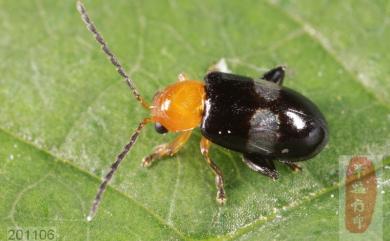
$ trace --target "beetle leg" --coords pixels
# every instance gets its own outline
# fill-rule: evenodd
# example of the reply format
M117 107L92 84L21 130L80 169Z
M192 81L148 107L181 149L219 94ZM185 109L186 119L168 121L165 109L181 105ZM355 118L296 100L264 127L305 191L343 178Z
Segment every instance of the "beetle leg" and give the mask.
M245 154L244 152L243 156L243 160L248 166L248 167L257 172L258 172L275 180L278 178L278 173L272 160L268 160L260 155L252 154Z
M156 146L153 152L142 160L142 166L145 167L149 167L155 159L156 160L162 158L166 156L172 156L176 154L184 145L187 141L191 135L192 130L183 132L178 136L177 136L173 142L160 145Z
M282 163L288 166L291 170L295 172L300 171L302 171L302 167L301 167L297 164L294 163L290 161L288 161L282 160L284 161L279 161Z
M225 58L221 58L217 63L212 65L208 68L207 73L216 72L231 73L231 71L228 66L226 62Z
M189 78L187 74L183 72L181 72L180 74L179 72L178 79L180 81L190 80L189 79Z
M285 67L283 66L279 66L277 67L272 69L265 73L261 78L262 79L272 82L273 82L279 85L282 85L284 79L285 73Z
M208 164L214 173L215 175L215 179L217 190L217 194L216 199L219 204L224 204L226 201L226 197L224 187L223 175L222 172L217 165L213 162L209 156L209 149L211 145L211 142L204 137L202 137L200 143L200 147L202 155L204 156Z

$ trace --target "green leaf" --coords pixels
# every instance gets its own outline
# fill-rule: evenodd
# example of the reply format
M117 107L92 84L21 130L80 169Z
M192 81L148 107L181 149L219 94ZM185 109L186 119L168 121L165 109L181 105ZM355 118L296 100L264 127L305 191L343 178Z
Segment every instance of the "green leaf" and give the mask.
M7 240L7 227L54 227L60 240L188 240L192 239L245 240L334 240L338 238L338 190L339 182L338 163L340 155L375 154L384 156L384 171L380 186L383 190L383 238L390 236L389 168L390 162L390 76L388 43L389 37L389 1L224 1L220 0L206 1L85 1L92 18L146 99L150 100L158 89L176 81L177 74L183 71L195 79L202 79L209 65L225 57L233 72L256 77L275 65L284 64L289 67L285 85L301 92L316 102L330 123L330 143L320 155L302 164L303 173L293 173L282 165L278 165L281 176L276 182L251 171L242 163L240 155L219 147L212 148L211 156L224 172L228 199L227 206L219 207L215 201L214 176L199 152L200 133L198 129L189 142L177 156L159 161L149 169L140 168L140 160L156 146L173 138L172 134L163 136L156 134L152 126L147 127L111 182L95 219L88 223L85 218L101 178L140 120L149 115L138 104L85 28L76 10L74 1L12 1L0 0L0 183L0 240Z

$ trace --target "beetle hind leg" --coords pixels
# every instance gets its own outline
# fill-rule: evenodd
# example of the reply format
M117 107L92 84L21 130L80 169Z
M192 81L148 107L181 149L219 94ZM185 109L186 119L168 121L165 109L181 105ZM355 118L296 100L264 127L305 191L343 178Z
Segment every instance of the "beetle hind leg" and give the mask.
M270 70L264 74L261 78L262 79L275 83L281 86L283 83L284 78L285 74L285 67L283 66L279 66Z
M283 161L279 161L289 167L292 171L297 172L302 171L302 167L297 164L294 164L296 163L290 161L282 160Z
M278 179L279 174L278 173L272 160L270 160L260 155L252 154L245 154L244 152L243 156L243 160L248 166L248 167L257 172L273 179L274 180Z
M224 183L222 171L219 168L211 159L209 156L209 149L211 145L211 142L204 137L201 138L200 146L202 155L204 156L208 164L213 171L215 175L215 179L217 190L217 194L216 199L219 204L223 205L226 201L226 196L224 188Z
M188 140L191 135L191 131L187 131L183 132L178 136L176 138L173 142L169 143L162 144L155 147L154 151L149 155L145 157L142 161L142 165L143 167L147 167L151 166L152 162L158 159L160 159L167 156L172 156L176 154L184 145Z

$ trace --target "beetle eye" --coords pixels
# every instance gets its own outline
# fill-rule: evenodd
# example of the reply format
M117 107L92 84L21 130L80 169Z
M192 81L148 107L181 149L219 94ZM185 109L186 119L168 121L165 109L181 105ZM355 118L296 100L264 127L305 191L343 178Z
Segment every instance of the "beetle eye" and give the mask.
M164 134L168 132L168 129L167 129L162 125L158 122L155 123L155 128L156 132L158 132L160 134Z

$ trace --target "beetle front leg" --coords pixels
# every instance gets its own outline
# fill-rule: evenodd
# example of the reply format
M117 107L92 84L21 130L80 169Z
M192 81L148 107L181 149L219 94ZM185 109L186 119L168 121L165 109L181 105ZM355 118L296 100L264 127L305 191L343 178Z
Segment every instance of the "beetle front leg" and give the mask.
M262 79L275 83L281 86L283 83L284 78L285 74L285 67L283 66L279 66L277 67L272 69L265 73L261 78Z
M219 168L211 159L209 156L209 149L211 145L211 142L204 137L202 137L200 143L201 152L202 154L205 158L208 164L214 173L215 175L215 179L217 190L217 194L216 199L219 204L224 204L226 201L226 196L224 188L224 183L222 171Z
M178 77L178 81L184 81L189 80L189 78L187 74L183 72L181 72L180 74L179 72L177 79Z
M176 154L184 145L188 140L191 135L192 131L186 131L184 132L183 132L178 136L176 138L173 142L160 145L156 146L153 152L142 160L142 166L145 167L149 167L152 163L154 161L158 159L160 159L166 156L172 156Z

